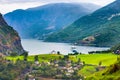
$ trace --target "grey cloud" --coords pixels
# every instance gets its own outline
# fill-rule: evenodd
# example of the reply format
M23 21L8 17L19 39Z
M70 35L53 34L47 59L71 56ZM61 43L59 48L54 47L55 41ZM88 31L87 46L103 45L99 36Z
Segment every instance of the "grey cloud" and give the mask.
M34 2L45 2L49 3L54 2L73 2L73 0L0 0L0 3L9 3L7 4L12 3L21 3ZM82 0L74 0L75 3L76 1L79 2Z
M20 3L33 2L37 2L39 0L0 0L0 3Z
M95 3L102 5L107 4L105 3L109 3L115 0L0 0L0 4L10 4L17 3L15 4L20 3L29 3L36 2L40 3L38 2L45 3L51 3L64 2L78 2L76 3L80 2L84 2L93 3L97 4Z

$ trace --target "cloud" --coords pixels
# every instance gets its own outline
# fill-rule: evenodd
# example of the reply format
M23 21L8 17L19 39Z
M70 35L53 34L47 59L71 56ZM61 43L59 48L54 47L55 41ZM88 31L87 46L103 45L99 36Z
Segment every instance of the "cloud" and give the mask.
M20 9L25 9L33 7L38 7L36 6L44 5L46 3L38 2L40 3L36 2L27 2L21 3L22 2L18 3L8 3L4 4L4 5L0 3L0 13L5 14L9 12L12 12L13 10Z
M104 6L105 3L109 3L115 0L0 0L0 3L8 3L6 4L12 3L10 4L15 3L24 3L33 2L37 2L48 3L52 3L55 2L53 3L60 2L85 2L96 3L102 5L103 4Z
M29 2L33 2L35 0L0 0L0 3L10 4L19 3L24 3Z
M85 3L93 3L99 5L104 6L114 1L115 0L0 0L0 12L4 14L8 12L10 12L16 9L26 9L31 7L35 7L46 4L51 3L57 3L61 2L72 3L70 2L78 3L82 3L80 2Z

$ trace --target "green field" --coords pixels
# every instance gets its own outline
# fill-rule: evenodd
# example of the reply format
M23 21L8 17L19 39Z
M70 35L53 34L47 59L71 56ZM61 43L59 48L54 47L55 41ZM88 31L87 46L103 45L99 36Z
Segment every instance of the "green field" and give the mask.
M118 55L112 54L93 54L89 55L79 55L76 57L81 59L82 62L83 60L86 64L90 64L95 65L97 66L89 66L85 65L79 72L79 74L85 76L83 77L87 76L86 77L90 76L90 75L95 73L96 72L96 68L100 61L101 63L102 61L102 66L109 66L115 63L117 60Z
M81 59L82 62L83 60L86 64L90 64L97 65L100 63L98 62L102 62L103 67L104 66L108 66L115 63L117 60L118 55L112 54L92 54L88 55L89 54L85 55L79 55L76 57Z
M77 56L73 55L69 57L70 59L71 60L75 62L76 61L77 61L80 57L81 61L83 61L87 64L98 65L100 61L101 63L102 61L102 65L104 66L108 66L115 63L117 59L118 55L110 54L84 54L80 55L75 55ZM63 55L51 54L40 54L39 56L38 54L39 60L40 62L44 61L42 62L47 62L51 60L60 59L58 58L63 57ZM6 58L7 60L11 60L16 61L18 59L23 60L24 57L23 56L19 56L13 57L7 56ZM30 61L34 61L34 56L36 55L30 55L32 56L28 56L27 60Z
M88 76L94 73L95 71L96 73L96 69L95 68L97 67L93 66L84 66L79 72L79 74L84 76Z
M40 54L42 55L38 55L39 61L40 62L47 62L51 60L55 60L56 58L56 60L60 58L61 57L63 57L63 55L49 54ZM8 60L12 60L15 61L19 59L22 60L24 60L24 57L22 56L10 57L12 56L10 56L4 57ZM32 61L33 63L35 55L30 55L32 56L28 56L27 60L30 61Z

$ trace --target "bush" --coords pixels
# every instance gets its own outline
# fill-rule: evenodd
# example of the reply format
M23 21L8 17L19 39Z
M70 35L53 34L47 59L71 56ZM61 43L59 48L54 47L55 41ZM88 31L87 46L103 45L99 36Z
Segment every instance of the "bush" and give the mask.
M28 52L25 52L21 55L27 57L28 56Z
M11 53L10 56L14 57L18 55L17 53Z
M37 54L34 58L34 61L39 61L38 56Z

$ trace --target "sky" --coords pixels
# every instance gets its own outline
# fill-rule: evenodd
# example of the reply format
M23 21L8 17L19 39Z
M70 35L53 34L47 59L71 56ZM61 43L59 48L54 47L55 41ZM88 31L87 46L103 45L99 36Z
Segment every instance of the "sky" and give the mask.
M19 9L27 9L28 8L40 6L51 3L58 3L62 2L69 3L74 3L72 2L77 3L92 3L97 5L104 6L116 0L0 0L0 13L5 14L14 10Z

